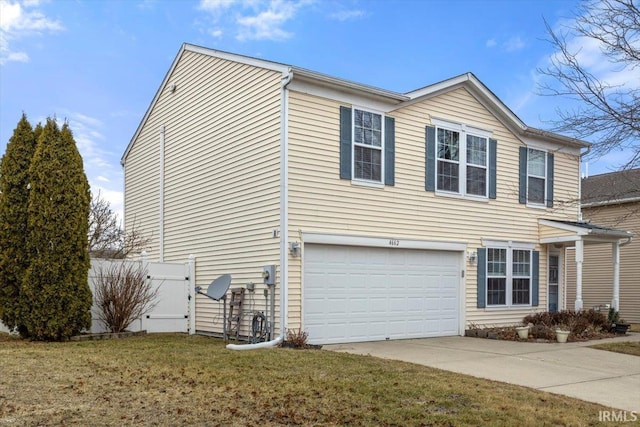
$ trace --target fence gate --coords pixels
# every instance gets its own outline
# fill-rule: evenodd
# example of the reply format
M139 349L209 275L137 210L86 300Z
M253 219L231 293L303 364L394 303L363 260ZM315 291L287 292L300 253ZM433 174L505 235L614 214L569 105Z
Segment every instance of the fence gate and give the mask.
M133 322L128 329L132 331L145 330L150 333L165 332L189 332L189 306L190 270L189 263L146 262L144 258L140 261L92 259L89 275L89 283L93 294L95 287L95 282L100 270L106 271L114 264L130 263L147 270L147 280L151 280L152 286L159 289L156 301L156 305L152 310ZM98 311L95 301L92 310L92 322L91 333L108 332L98 317Z

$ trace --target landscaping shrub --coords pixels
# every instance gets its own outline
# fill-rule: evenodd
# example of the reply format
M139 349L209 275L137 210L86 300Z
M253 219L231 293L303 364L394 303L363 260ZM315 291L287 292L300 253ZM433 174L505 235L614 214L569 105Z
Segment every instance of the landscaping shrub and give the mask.
M587 339L592 338L608 330L609 324L604 314L593 310L576 311L568 310L556 312L541 312L532 314L524 317L523 324L532 324L530 332L533 338L550 340L555 339L555 332L556 328L564 328L569 329L570 333L569 337L574 339L579 338Z
M543 339L550 340L554 339L555 335L551 327L541 324L534 324L530 329L530 334L533 338L538 339Z
M29 170L29 183L27 237L27 249L30 259L21 284L19 300L20 323L25 326L20 330L22 336L37 340L64 340L90 327L92 297L88 282L88 272L90 265L87 237L90 197L89 184L83 169L83 162L70 129L66 123L60 129L54 119L49 118L39 135L36 148Z
M134 320L141 317L155 307L159 288L154 286L151 281L147 279L147 272L136 263L128 262L116 262L105 268L100 267L95 280L94 299L98 309L98 318L108 330L115 333L125 331Z
M21 325L19 313L19 293L25 271L29 264L29 259L27 249L27 231L28 215L27 211L30 179L29 168L36 149L36 132L32 128L24 113L10 139L0 163L0 226L0 319L10 330ZM37 133L42 130L38 126Z
M286 342L295 348L305 348L307 345L308 333L300 329L288 329L286 337Z

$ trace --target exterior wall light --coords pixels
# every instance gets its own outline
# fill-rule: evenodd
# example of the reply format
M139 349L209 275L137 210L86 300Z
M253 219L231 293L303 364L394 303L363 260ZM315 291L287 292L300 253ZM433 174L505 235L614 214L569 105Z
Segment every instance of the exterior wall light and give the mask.
M301 251L300 245L299 242L295 241L294 242L290 242L290 254L294 257L300 257Z
M477 252L475 251L469 251L468 254L468 259L469 263L473 265L477 263Z

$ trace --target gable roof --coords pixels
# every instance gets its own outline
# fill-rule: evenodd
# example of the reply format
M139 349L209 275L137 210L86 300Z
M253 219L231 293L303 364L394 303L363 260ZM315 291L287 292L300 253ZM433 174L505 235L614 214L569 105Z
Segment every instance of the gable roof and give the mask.
M582 196L581 196L583 207L607 205L640 201L640 168L591 176L582 179Z
M524 137L540 138L558 144L580 149L589 147L590 143L551 132L527 126L491 91L473 74L469 72L407 93L400 93L339 78L298 67L280 63L184 43L178 53L129 143L121 159L122 166L142 129L181 57L185 51L193 52L280 72L294 79L311 81L343 91L360 93L383 100L391 106L390 112L404 106L463 87L467 90L513 132Z

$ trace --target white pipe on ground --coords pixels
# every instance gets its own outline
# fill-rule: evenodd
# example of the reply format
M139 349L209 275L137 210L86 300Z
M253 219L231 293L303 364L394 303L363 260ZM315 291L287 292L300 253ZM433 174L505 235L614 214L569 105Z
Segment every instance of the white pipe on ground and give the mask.
M282 335L273 340L254 344L229 344L225 347L230 350L253 350L267 348L271 348L276 346L283 341Z

